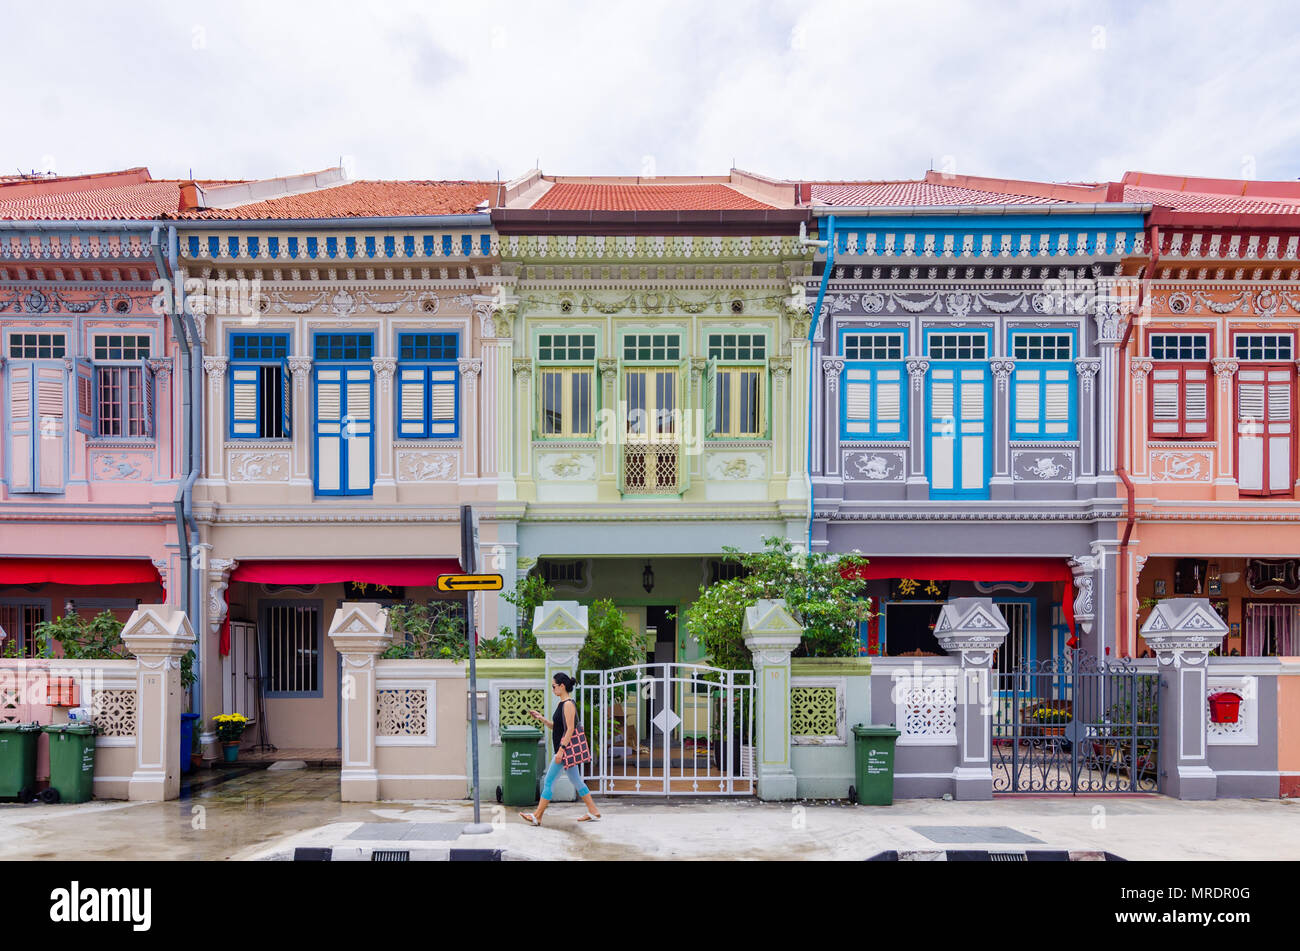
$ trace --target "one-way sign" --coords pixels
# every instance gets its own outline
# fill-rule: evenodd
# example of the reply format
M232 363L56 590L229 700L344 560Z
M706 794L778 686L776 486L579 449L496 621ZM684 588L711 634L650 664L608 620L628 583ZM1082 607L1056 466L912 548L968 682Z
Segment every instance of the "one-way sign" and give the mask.
M499 574L460 574L456 575L440 575L437 582L438 590L446 592L457 592L487 590L501 590L503 586L503 577Z

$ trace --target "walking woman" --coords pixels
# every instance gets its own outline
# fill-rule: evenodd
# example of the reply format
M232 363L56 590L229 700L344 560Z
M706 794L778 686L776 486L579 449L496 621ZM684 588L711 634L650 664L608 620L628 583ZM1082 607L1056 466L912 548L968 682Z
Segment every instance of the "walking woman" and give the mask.
M570 694L576 682L566 673L560 672L554 675L551 688L558 701L553 720L547 720L541 712L536 710L529 711L530 716L551 728L555 753L546 773L539 803L535 811L519 813L520 817L534 826L539 826L552 797L553 782L563 773L567 775L587 807L587 814L579 818L577 822L594 822L602 818L582 777L580 767L572 754L576 751L567 749L577 734L580 741L586 742L578 727L577 708ZM566 759L572 764L566 766Z

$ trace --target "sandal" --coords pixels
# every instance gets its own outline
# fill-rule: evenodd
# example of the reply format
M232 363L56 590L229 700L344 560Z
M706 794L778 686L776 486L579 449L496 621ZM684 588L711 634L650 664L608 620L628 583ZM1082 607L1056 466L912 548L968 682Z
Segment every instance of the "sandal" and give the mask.
M517 814L525 821L535 827L540 827L541 823L540 822L533 813L524 813L522 812Z
M576 820L578 822L595 822L600 821L602 817L601 814L596 814L588 813Z

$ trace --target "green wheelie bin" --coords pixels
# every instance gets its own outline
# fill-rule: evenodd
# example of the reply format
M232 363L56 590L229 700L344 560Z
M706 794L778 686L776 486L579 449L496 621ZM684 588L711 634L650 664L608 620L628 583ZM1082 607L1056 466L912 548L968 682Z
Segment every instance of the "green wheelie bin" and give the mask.
M890 726L866 726L859 724L852 727L855 739L855 785L849 789L849 799L860 804L888 806L893 802L895 745L900 731Z
M503 751L502 786L497 787L497 801L509 806L527 806L538 803L540 792L538 774L538 767L541 756L540 741L543 735L540 729L523 725L502 727L500 731Z
M11 799L21 802L31 802L35 794L35 777L37 753L37 740L41 731L39 724L0 723L0 798Z
M89 801L93 796L93 779L95 759L95 728L92 724L70 723L44 726L43 731L49 736L50 750L50 787L40 795L43 802L79 803Z

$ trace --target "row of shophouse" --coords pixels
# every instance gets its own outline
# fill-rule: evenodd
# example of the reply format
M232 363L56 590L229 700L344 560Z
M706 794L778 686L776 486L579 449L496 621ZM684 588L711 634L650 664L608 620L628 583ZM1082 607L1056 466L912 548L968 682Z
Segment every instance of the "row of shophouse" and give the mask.
M943 601L991 596L1011 628L998 667L1063 656L1071 647L1117 658L1143 654L1137 628L1155 598L1208 597L1228 627L1221 655L1300 656L1300 535L1297 531L1296 377L1300 303L1300 185L1127 174L1120 182L1073 186L936 174L905 182L788 182L734 170L728 176L650 179L526 175L509 182L346 181L339 171L256 182L158 181L136 170L75 178L0 180L0 620L7 652L31 654L35 624L69 611L129 614L141 602L184 607L200 638L197 712L249 706L249 685L261 678L272 741L287 748L339 745L341 659L325 632L345 600L436 601L436 577L459 569L461 505L478 514L479 566L514 580L537 571L566 599L614 598L657 662L699 657L677 619L702 586L727 575L722 546L756 550L771 535L813 552L862 552L876 615L861 631L861 652L874 657L941 653L933 631ZM516 627L515 607L496 595L476 602L479 631Z

